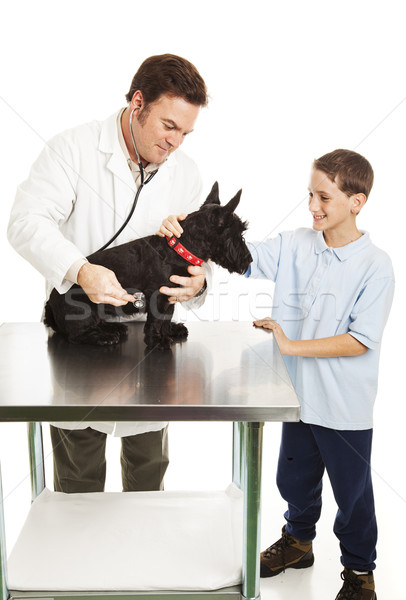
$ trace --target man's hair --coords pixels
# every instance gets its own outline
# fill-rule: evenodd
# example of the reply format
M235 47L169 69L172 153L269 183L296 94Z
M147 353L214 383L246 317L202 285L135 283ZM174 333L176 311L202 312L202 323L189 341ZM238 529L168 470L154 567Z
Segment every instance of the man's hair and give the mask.
M157 100L161 95L165 94L176 97L179 97L196 106L206 106L208 102L208 98L206 84L194 65L182 57L170 54L163 54L149 57L143 62L134 76L129 91L126 96L126 100L130 102L135 92L139 90L142 92L146 107Z
M314 160L313 164L313 168L324 172L330 180L336 183L340 190L349 196L359 193L363 193L368 198L370 192L374 181L374 173L371 165L365 157L353 151L342 149L338 149Z

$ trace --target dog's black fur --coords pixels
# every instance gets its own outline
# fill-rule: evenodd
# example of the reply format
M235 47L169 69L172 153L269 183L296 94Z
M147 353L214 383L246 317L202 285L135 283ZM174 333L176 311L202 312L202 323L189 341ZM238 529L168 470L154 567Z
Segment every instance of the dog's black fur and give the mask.
M185 325L171 322L174 306L168 302L168 296L159 292L161 286L175 286L169 279L170 275L190 276L187 269L191 264L178 255L168 244L166 238L152 235L106 250L96 252L88 257L89 262L107 267L113 271L123 288L131 294L138 290L145 294L147 306L147 318L144 330L144 337L147 347L169 348L172 343L186 339L188 332ZM241 189L225 207L220 205L217 181L206 200L199 210L188 215L182 223L183 233L179 241L194 255L206 261L210 259L230 272L243 274L248 268L252 258L243 238L243 233L247 227L234 212L240 200ZM121 323L104 321L109 317L123 314L128 315L140 312L130 303L118 308L108 304L93 304L80 286L75 285L65 294L59 294L54 288L45 307L45 324L67 336L68 341L76 343L102 345L118 343L126 335L127 327Z

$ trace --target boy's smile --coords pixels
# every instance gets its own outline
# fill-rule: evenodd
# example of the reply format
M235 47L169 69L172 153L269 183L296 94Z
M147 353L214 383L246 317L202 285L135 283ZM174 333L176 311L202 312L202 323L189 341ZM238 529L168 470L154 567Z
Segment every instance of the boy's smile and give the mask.
M356 217L365 202L361 197L365 198L364 194L357 194L349 196L340 190L336 182L330 180L327 174L315 168L312 172L309 187L309 209L313 217L313 229L317 231L323 231L324 237L327 245L334 247L339 247L348 244L361 236L356 226Z

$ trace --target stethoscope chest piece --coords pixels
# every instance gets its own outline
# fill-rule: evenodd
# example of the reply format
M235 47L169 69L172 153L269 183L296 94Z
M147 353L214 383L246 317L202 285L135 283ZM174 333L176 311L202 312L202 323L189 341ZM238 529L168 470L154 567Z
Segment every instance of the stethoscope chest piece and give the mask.
M135 299L133 303L133 306L138 309L143 309L146 307L146 303L144 294L141 292L137 292L133 294L133 295Z

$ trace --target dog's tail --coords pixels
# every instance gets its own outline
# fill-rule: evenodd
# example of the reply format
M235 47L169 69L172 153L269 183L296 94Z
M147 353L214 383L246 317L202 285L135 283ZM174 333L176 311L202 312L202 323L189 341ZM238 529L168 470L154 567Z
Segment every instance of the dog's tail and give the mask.
M44 317L43 321L46 326L50 327L54 330L56 331L57 330L57 326L54 317L52 309L50 305L49 301L47 301L44 308Z

